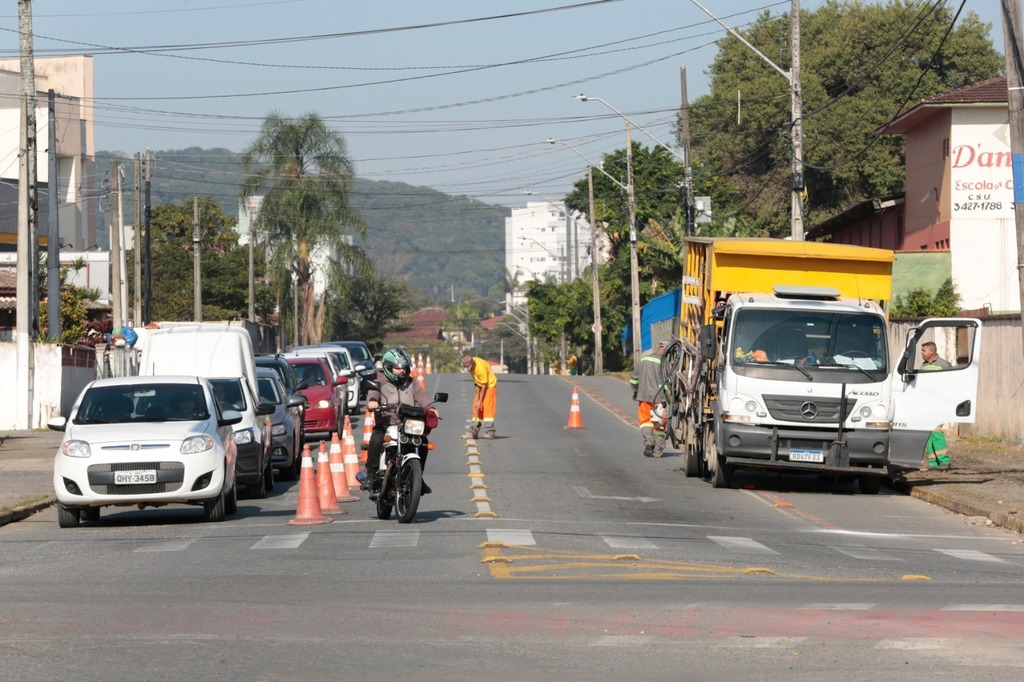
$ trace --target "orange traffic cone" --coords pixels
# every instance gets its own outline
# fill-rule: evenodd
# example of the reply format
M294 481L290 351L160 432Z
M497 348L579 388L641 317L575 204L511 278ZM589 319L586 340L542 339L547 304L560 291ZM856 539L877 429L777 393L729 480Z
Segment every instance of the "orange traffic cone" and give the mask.
M429 354L426 358L425 371L426 374L432 374L432 366L430 357Z
M336 431L332 436L332 440L329 452L329 458L332 482L336 496L338 502L351 502L360 499L350 493L346 466L341 441ZM350 432L351 426L346 415L344 425L347 439L351 437Z
M333 520L323 516L317 494L311 455L308 444L304 445L300 472L297 514L287 525L308 525L329 523Z
M346 416L345 427L345 437L342 446L342 451L344 470L346 481L346 485L350 488L359 488L360 484L357 475L360 470L360 459L356 449L349 419Z
M363 420L363 433L362 446L359 458L360 462L365 464L367 457L367 449L373 429L375 421L374 415L370 410L366 410Z
M574 386L572 396L569 420L566 429L580 429L584 428L582 423L578 392L577 387Z
M421 366L421 370L417 373L416 377L415 377L421 388L426 392L426 385L423 372Z
M320 444L316 477L319 504L323 514L347 514L348 512L340 508L334 488L327 447L324 440L320 440Z

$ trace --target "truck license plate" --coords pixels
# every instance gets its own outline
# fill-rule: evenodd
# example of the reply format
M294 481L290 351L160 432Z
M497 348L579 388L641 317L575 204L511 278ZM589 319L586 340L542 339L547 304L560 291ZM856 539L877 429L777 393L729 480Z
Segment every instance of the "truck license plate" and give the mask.
M824 453L822 450L792 449L789 455L789 461L824 463Z
M128 470L126 471L116 471L114 479L115 485L153 484L157 482L156 470Z

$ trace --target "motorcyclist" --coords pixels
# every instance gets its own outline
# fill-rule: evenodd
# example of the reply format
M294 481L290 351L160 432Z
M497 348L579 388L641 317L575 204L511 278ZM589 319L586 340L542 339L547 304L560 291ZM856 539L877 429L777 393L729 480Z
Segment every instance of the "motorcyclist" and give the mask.
M425 389L412 378L412 359L403 348L392 348L383 355L381 363L382 374L388 380L381 383L379 390L373 389L368 390L366 398L367 409L376 413L374 425L367 448L366 476L360 486L362 490L377 491L380 467L380 459L387 427L398 423L398 411L400 404L415 405L425 408L427 426L436 425L438 417L437 409L431 406ZM420 494L429 494L431 490L424 480ZM425 467L426 457L424 453L421 465Z

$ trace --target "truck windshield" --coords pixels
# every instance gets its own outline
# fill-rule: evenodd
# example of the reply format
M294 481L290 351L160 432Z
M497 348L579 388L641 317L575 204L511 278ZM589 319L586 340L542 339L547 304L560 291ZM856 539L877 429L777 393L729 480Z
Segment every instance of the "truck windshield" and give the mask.
M805 369L849 369L864 372L887 370L887 341L883 319L878 315L867 313L828 311L803 311L749 308L738 311L733 324L730 355L733 366L778 366L782 364L796 365Z

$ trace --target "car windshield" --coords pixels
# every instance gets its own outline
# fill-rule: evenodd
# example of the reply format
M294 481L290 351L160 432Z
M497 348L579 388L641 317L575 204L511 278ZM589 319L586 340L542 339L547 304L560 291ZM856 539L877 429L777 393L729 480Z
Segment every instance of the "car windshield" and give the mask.
M261 401L271 403L276 405L281 404L283 400L277 380L273 377L268 376L258 377L258 386L259 396Z
M336 366L341 370L346 370L351 369L351 365L348 359L347 353L340 351L329 351L328 354L334 358L336 362Z
M345 347L349 352L353 359L357 363L372 364L372 360L371 356L365 347L360 344L346 344Z
M202 388L198 385L168 384L134 384L130 386L113 386L95 387L86 392L73 420L74 424L103 424L162 421L205 420L210 417Z
M213 385L216 396L222 410L236 410L242 412L246 410L247 404L240 379L236 378L231 378L227 379L209 379L210 383Z
M878 315L861 313L826 311L799 311L751 308L739 311L735 319L730 356L733 365L799 365L803 367L842 368L871 371L884 370L887 366L887 341L882 320Z
M327 385L326 376L322 367L319 363L309 363L293 364L293 370L299 383L305 383L310 386L321 385L319 386Z

